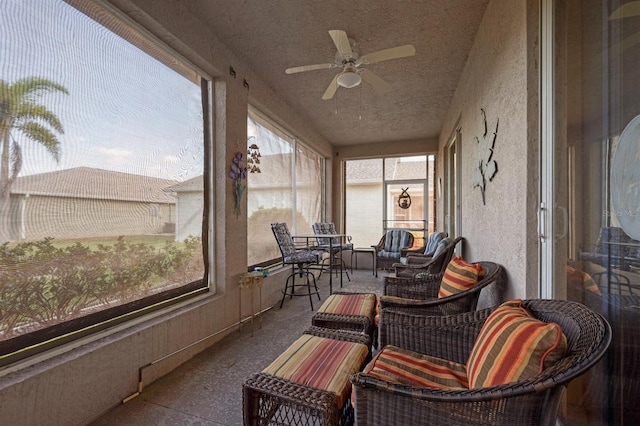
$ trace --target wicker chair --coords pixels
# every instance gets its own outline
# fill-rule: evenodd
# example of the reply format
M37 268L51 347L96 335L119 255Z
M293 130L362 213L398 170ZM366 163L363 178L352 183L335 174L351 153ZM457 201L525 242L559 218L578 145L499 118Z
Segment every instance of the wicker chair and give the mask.
M409 278L385 277L383 294L380 298L380 310L391 309L418 315L449 315L472 311L476 309L480 296L483 291L492 293L491 300L483 304L495 307L503 302L502 295L506 285L506 275L504 269L501 265L491 262L480 262L484 271L484 276L477 284L468 290L443 298L437 298L443 274L431 275L425 278ZM379 333L393 333L392 330L380 328Z
M403 249L401 251L401 257L406 257L409 255L415 255L432 256L436 249L437 245L440 241L448 236L447 232L436 231L430 234L426 241L424 245L420 247Z
M377 266L383 269L389 267L400 259L402 250L410 249L413 245L415 238L409 231L401 229L389 229L382 237L377 245L372 246L373 249L374 247Z
M454 256L456 245L464 239L461 236L454 239L444 238L438 244L439 246L433 256L427 256L419 254L409 253L406 259L406 264L400 263L395 263L392 265L395 269L397 277L413 277L420 273L437 274L444 272L448 264Z
M511 383L484 388L448 390L394 384L363 373L353 374L350 379L355 389L355 415L357 425L388 425L392 424L413 425L555 425L561 399L567 384L590 369L604 355L611 341L611 328L603 317L579 303L557 300L524 300L524 306L539 320L558 323L567 338L568 350L564 357L535 377ZM388 309L382 311L381 327L394 325L397 332L380 334L381 345L390 344L424 354L464 364L485 321L493 309L487 309L450 316L422 316L408 314Z

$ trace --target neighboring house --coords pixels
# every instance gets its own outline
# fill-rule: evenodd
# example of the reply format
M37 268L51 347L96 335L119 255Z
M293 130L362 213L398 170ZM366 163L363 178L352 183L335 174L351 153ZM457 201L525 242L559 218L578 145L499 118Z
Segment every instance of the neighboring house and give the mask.
M11 190L11 240L38 240L46 237L63 238L156 234L165 232L175 218L175 194L165 191L174 181L145 176L84 167L20 177L16 179Z
M167 187L165 191L176 194L175 231L175 241L182 241L191 236L202 236L202 229L204 198L204 187L203 176L201 175L183 182Z

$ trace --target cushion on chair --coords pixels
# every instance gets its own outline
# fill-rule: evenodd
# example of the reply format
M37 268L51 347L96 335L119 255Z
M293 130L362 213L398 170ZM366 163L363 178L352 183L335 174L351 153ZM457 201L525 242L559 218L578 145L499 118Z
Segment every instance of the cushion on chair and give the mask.
M367 374L391 383L422 387L428 387L442 389L461 389L468 388L465 365L450 361L418 353L391 345L386 345L363 370Z
M466 365L470 388L479 388L498 385L527 379L535 376L564 356L567 349L566 339L559 325L555 323L546 323L535 318L522 305L522 299L506 302L496 309L486 320L475 342Z
M474 264L466 262L461 256L455 256L447 266L442 279L438 297L441 298L447 297L469 289L477 284L478 280L484 275L484 271L482 267L479 263Z
M368 348L364 344L330 339L305 334L298 339L269 365L262 371L264 373L314 388L328 391L337 395L338 407L342 407L351 389L349 379L350 375L359 371L368 354Z
M447 235L443 232L433 232L429 237L424 251L424 255L435 256L435 252L439 242Z
M378 253L378 257L389 258L399 258L400 256L401 249L406 248L409 244L410 235L408 231L397 229L387 231L385 238L383 249Z
M437 256L442 252L444 251L445 247L449 245L453 240L452 238L446 237L444 238L438 242L434 251L432 257L436 257Z

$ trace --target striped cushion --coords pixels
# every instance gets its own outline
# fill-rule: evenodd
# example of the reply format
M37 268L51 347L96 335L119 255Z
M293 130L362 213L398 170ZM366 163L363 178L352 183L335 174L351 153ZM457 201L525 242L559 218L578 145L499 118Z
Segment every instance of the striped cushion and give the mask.
M337 394L338 409L343 406L350 391L349 376L354 373L359 371L367 357L368 349L365 344L341 341L309 335L303 335L297 340L266 368L262 372L296 383Z
M397 230L391 230L386 233L384 245L383 250L379 253L383 253L382 257L393 257L398 258L400 253L401 249L406 248L409 244L410 235L408 231L395 229Z
M448 264L442 279L438 297L441 298L447 297L458 293L467 290L477 284L479 278L484 275L484 271L481 265L468 263L460 256L456 256Z
M376 302L376 296L372 293L367 294L334 294L328 297L318 310L319 313L324 313L340 315L357 316L365 316L370 319L372 318Z
M442 389L463 389L468 387L465 365L418 353L390 345L386 345L366 367L363 371L368 374L390 383Z
M478 388L492 386L528 379L537 375L564 356L567 349L566 339L559 325L555 323L545 323L535 318L522 305L522 300L513 300L503 304L492 313L486 320L473 347L467 363L467 372L470 388Z
M445 238L447 234L443 232L433 232L429 237L424 251L424 255L435 256L435 252L439 242L444 238Z

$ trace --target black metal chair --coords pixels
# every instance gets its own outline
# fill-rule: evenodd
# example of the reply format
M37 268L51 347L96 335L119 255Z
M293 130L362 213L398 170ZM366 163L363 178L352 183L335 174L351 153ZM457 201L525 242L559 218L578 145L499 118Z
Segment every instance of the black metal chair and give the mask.
M316 294L319 300L321 300L315 277L313 273L309 271L309 267L314 264L319 264L320 252L306 248L297 248L289 231L286 223L271 223L272 230L282 255L282 262L284 266L291 265L292 269L291 273L287 278L280 306L282 308L284 300L287 295L291 297L308 295L310 302L313 311L313 304L312 295ZM305 284L296 284L296 274L301 278L306 277ZM306 287L307 293L296 293L296 287Z
M336 272L345 273L348 280L350 281L348 270L344 267L344 263L341 252L353 250L353 243L343 243L340 238L336 237L330 238L317 237L317 248L328 253L330 257L328 259L331 264L332 269L337 266ZM315 235L333 235L337 234L335 224L331 222L321 222L312 224L312 227ZM324 264L324 259L320 262ZM320 277L322 272L321 270Z

